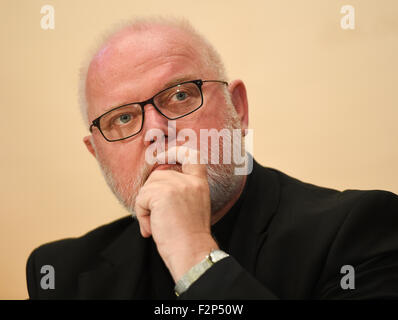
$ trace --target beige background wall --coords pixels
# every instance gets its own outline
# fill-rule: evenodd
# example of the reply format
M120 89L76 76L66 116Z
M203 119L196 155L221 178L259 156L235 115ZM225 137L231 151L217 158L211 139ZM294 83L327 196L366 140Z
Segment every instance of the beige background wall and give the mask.
M0 135L1 147L0 168L1 172L0 193L0 299L25 299L27 295L25 280L25 264L29 253L40 244L64 237L79 236L95 227L118 218L126 214L109 191L94 160L85 149L81 138L88 132L80 118L77 102L77 77L79 65L85 54L102 32L119 20L142 14L169 14L186 16L217 47L225 61L231 79L242 78L247 84L250 107L250 125L254 130L254 155L261 164L277 168L302 180L335 188L385 189L398 193L398 134L397 130L398 108L398 0L305 0L299 1L169 0L165 1L113 0L0 0L1 42L0 60L1 116ZM340 26L340 8L347 3L356 8L356 30L343 30ZM55 30L42 31L40 7L49 3L55 7Z

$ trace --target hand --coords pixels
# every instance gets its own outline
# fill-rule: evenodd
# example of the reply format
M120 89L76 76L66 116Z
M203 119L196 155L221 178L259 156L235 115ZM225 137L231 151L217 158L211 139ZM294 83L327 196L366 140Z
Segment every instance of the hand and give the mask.
M208 183L206 166L199 163L199 152L189 149L195 161L189 161L185 156L183 147L176 147L168 150L167 156L177 155L177 162L182 163L182 173L172 170L156 170L152 172L137 196L135 206L135 210L140 227L142 237L148 237L152 235L160 255L168 268L175 282L194 265L201 261L213 249L218 249L218 245L212 237L210 227L211 210L210 205L210 195ZM168 157L169 163L172 158Z

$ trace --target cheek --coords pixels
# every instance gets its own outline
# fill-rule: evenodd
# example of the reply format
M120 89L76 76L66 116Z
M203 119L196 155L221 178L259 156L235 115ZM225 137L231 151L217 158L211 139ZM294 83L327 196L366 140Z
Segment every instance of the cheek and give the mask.
M140 168L143 164L144 156L143 158L144 152L138 148L139 145L132 142L122 143L116 142L111 145L107 145L100 150L98 150L98 154L102 162L112 173L115 179L119 181L134 177L138 173Z
M208 102L203 110L205 114L204 114L203 118L205 122L204 127L209 129L213 128L219 130L223 129L224 125L227 107L223 95L217 94L219 95L213 95L213 99Z
M200 129L213 129L220 130L224 128L226 104L223 98L217 98L209 102L200 109L192 114L177 121L177 130L188 128L192 129L198 133Z

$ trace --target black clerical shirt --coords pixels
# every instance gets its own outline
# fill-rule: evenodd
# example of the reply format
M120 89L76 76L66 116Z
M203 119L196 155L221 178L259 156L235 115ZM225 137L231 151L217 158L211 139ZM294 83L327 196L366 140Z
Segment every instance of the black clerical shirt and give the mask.
M288 176L277 170L263 167L255 162L240 198L226 215L212 227L212 232L221 249L231 256L218 262L203 274L179 299L347 299L398 298L398 196L390 192L374 190L370 191L347 190L342 192L305 183ZM34 250L28 259L27 268L27 278L29 297L35 299L175 299L173 280L157 251L152 238L146 239L141 237L137 221L127 217L98 228L79 238L66 239L46 244ZM52 265L55 271L55 289L43 289L40 282L43 276L40 272L42 265ZM345 288L342 284L342 267L349 265L355 272L355 288Z

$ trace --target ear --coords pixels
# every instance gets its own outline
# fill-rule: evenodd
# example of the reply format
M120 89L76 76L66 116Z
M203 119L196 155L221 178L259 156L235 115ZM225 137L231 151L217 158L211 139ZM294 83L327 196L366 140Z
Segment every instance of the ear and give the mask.
M94 147L92 143L92 136L87 136L83 138L83 140L89 152L96 158L96 153Z
M243 82L243 81L238 79L231 82L228 87L231 96L232 102L240 119L242 128L243 130L248 128L248 105L247 94L245 86Z

